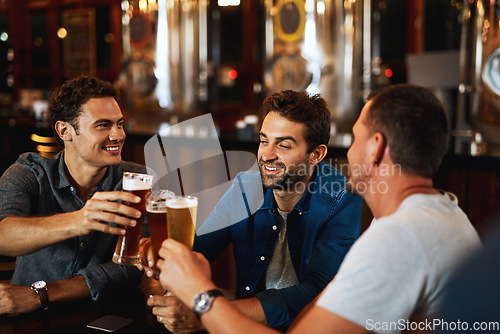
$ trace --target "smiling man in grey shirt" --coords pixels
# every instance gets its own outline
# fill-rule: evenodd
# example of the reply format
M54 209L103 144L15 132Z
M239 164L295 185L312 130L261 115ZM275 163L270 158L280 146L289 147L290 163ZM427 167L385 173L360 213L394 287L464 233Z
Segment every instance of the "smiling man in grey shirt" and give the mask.
M118 201L138 202L140 198L120 190L123 171L145 172L145 167L121 160L121 152L125 138L123 126L124 119L117 101L117 93L111 84L92 77L81 76L67 82L53 93L50 103L50 112L57 139L65 149L52 159L42 157L34 153L23 154L0 178L0 255L17 257L15 270L11 284L0 284L0 314L25 313L47 307L48 303L83 298L98 300L108 295L114 289L128 285L138 285L142 275L135 268L116 265L111 260L117 236L125 233L124 227L133 225L140 212ZM35 282L39 283L33 289L29 286Z

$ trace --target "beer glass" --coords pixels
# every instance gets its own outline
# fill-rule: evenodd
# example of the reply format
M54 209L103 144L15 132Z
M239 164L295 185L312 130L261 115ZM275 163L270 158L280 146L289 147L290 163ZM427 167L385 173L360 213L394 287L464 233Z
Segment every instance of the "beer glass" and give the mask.
M190 196L177 196L166 201L167 213L167 217L168 237L180 242L192 249L194 240L195 231L198 200L196 197Z
M113 257L113 262L124 265L132 265L140 263L139 243L146 209L146 196L150 193L153 180L153 175L142 174L130 172L124 172L123 177L122 189L140 197L141 201L138 203L134 203L124 202L124 204L133 207L141 212L141 217L136 220L136 226L125 226L126 234L119 236L115 251Z
M167 227L167 214L166 201L171 198L175 197L175 194L171 191L163 189L152 191L146 198L146 206L152 251L155 266L159 258L158 253L162 243L168 236ZM154 277L158 278L159 271L155 268L154 271Z

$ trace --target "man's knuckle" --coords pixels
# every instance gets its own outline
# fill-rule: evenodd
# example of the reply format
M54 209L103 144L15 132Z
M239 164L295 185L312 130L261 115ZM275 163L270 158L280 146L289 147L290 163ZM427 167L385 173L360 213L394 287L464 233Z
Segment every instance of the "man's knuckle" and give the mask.
M111 222L116 223L119 218L119 217L112 213L105 213L103 219L103 220L107 222Z
M119 211L121 206L123 205L117 202L111 202L112 204L112 206L111 206L114 212Z

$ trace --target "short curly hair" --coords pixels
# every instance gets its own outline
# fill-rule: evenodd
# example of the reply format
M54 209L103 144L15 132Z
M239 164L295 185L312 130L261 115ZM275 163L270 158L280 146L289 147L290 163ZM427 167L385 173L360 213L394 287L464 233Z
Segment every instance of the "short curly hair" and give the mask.
M302 91L284 90L279 92L275 92L265 99L261 107L260 125L269 112L276 112L281 116L293 122L305 124L304 136L308 146L308 153L312 152L318 145L328 145L330 137L330 113L326 101L318 94L310 95L306 92Z
M118 90L114 88L112 84L89 75L79 75L67 81L55 90L51 96L49 103L49 110L51 123L55 137L60 145L64 147L64 142L55 131L55 125L57 121L69 122L78 134L78 118L82 111L82 106L86 104L91 98L112 97L119 103L119 94Z

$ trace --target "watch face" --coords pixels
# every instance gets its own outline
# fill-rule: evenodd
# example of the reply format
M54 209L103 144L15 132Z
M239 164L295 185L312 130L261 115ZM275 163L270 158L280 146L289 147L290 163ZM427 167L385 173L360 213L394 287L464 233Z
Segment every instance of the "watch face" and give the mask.
M36 289L41 289L46 287L46 282L42 281L38 281L32 284L32 286Z
M196 305L195 307L197 312L202 313L206 311L210 308L210 301L211 297L206 293L203 293L199 295L197 301L196 300Z
M223 296L223 294L220 290L214 289L213 290L209 290L205 292L199 293L195 296L194 301L193 309L195 313L198 317L210 310L211 307L214 299L219 296Z

